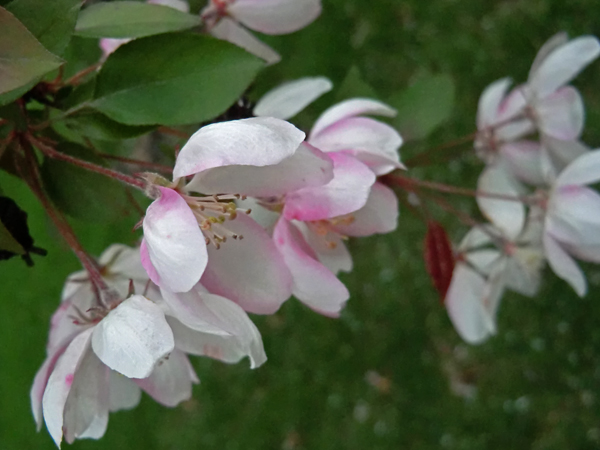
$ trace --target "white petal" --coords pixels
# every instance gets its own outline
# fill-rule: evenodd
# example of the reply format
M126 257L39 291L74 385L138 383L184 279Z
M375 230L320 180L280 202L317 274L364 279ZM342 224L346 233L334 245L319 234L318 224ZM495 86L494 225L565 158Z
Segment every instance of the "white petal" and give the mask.
M476 269L478 273L487 276L489 276L498 265L502 255L497 249L484 248L475 251L471 251L465 254L465 258L472 268Z
M490 224L484 224L486 225L476 226L470 229L468 233L464 237L459 245L458 249L463 253L483 247L493 243L494 241L492 237L501 237L501 233Z
M600 55L600 43L597 38L590 36L583 36L572 40L551 52L540 65L538 69L529 80L529 84L536 94L538 98L542 98L550 94L573 79L589 64Z
M321 230L316 230L314 225L309 223L294 221L293 224L302 234L307 243L315 253L319 261L328 269L336 275L341 271L346 272L351 272L353 265L352 256L345 245L341 235L337 233L330 231L323 235Z
M570 257L568 253L563 250L558 242L553 237L546 233L543 241L547 259L550 266L555 273L561 278L569 283L581 298L587 293L587 284L583 273L574 260Z
M378 233L385 234L393 231L397 228L399 211L398 210L398 201L393 191L389 188L381 183L376 182L372 187L367 201L364 207L351 214L353 220L349 222L342 220L334 224L333 228L343 235L356 237L363 236L368 236Z
M530 80L539 69L539 67L544 60L555 50L568 42L568 34L563 31L558 33L554 35L544 43L536 55L531 67L529 74Z
M141 263L139 246L134 248L121 244L113 244L104 251L98 260L99 265L106 268L107 274L107 278L114 277L144 281L147 281L148 277Z
M224 328L228 330L230 334L226 336L200 332L184 325L180 320L168 319L175 337L176 347L187 353L212 357L230 363L234 363L247 356L250 358L251 368L256 368L266 361L266 357L259 331L242 308L235 303L223 297L207 293L201 293L202 300L218 319Z
M191 376L193 369L186 355L182 351L174 350L167 359L161 361L156 367L150 376L144 379L136 380L135 383L151 396L155 400L164 406L173 407L186 400L190 399L192 395L192 386L193 380Z
M501 146L499 151L505 160L511 173L515 175L520 181L538 186L546 184L546 179L542 170L542 151L541 146L538 142L523 140L507 143Z
M283 215L288 220L310 221L327 219L351 213L360 209L366 204L372 186L376 179L375 174L364 164L352 156L341 153L331 153L330 156L334 163L333 178L330 182L323 186L304 188L287 195Z
M281 56L272 48L258 39L251 33L231 19L225 17L220 19L216 25L210 29L210 33L217 38L230 42L242 48L252 54L257 56L265 61L269 65L275 64L281 60Z
M112 369L130 378L144 378L149 376L157 363L174 349L173 335L159 306L139 295L135 295L122 302L119 306L110 312L94 329L92 340L92 346L95 352L102 362Z
M91 328L76 336L59 359L50 376L44 393L42 402L43 414L47 429L52 438L59 448L62 441L65 405L74 380L76 370L85 354L89 349L90 340L93 329Z
M209 291L234 301L247 311L259 314L271 314L278 310L281 305L291 294L292 281L291 276L273 242L262 227L244 214L240 214L235 220L226 222L225 226L233 232L244 236L243 240L229 240L218 249L213 246L209 246L209 262L201 282Z
M546 135L542 135L542 144L547 150L554 166L558 172L562 171L564 168L580 156L588 152L589 148L581 142L576 140L567 141L556 139Z
M293 289L293 295L312 309L322 314L332 317L338 317L341 310L349 298L349 293L345 286L336 278L334 274L318 261L316 255L308 245L298 230L285 219L281 218L275 228L273 238L276 245L283 257L292 274L294 282Z
M511 83L511 78L503 78L486 87L479 100L477 115L477 128L480 130L495 123L499 111L500 105Z
M315 20L321 13L321 0L237 0L228 7L229 14L249 28L267 34L288 34L303 28Z
M580 136L584 126L584 110L583 101L580 94L575 88L569 86L560 89L542 100L535 107L540 131L549 136L566 141L576 139Z
M148 208L143 222L144 238L140 251L142 263L152 281L157 285L175 292L185 292L197 283L207 264L207 255L205 239L200 229L196 218L184 199L172 189L161 188L161 197L153 202Z
M173 173L174 179L194 174L215 167L235 165L267 166L277 164L293 154L304 140L305 134L293 125L283 120L269 117L259 117L211 124L203 127L194 134L183 147L178 156Z
M541 282L541 272L544 265L544 254L541 247L517 247L511 256L507 258L506 271L506 282L508 288L526 296L533 297L538 293Z
M600 181L600 150L594 150L579 157L565 168L565 170L561 172L556 182L557 186L594 184Z
M285 83L266 93L258 102L253 111L255 116L262 116L273 117L287 120L294 116L318 98L332 89L333 85L329 79L324 77L306 77L297 80Z
M74 377L65 406L63 431L66 442L72 444L76 438L91 438L98 439L104 435L108 423L109 401L109 370L97 357L92 351L87 351L81 360Z
M495 124L508 122L508 121L512 122L519 115L523 113L526 106L527 106L528 90L526 85L519 85L512 89L508 95L504 98L499 107Z
M463 340L472 344L478 344L487 339L490 335L494 334L493 323L483 307L483 303L486 289L486 284L484 278L476 272L468 267L464 264L457 264L454 271L451 283L445 298L445 304L450 318L456 330Z
M311 138L309 142L324 152L344 152L353 155L370 167L376 174L381 175L398 168L405 168L400 162L398 149L403 143L402 138L395 129L384 123L366 117L351 117L339 121L325 129L317 135Z
M594 190L584 187L571 185L557 188L554 193L547 218L546 228L551 234L562 242L577 246L586 245L600 245L600 195Z
M333 177L333 162L326 154L306 143L302 143L293 154L277 164L263 167L249 166L228 166L209 169L195 175L191 182L186 186L187 190L208 194L216 194L225 192L258 197L267 197L278 196L304 188L323 185L329 182Z
M331 107L324 112L318 119L311 130L310 139L316 138L319 133L331 125L341 120L351 117L362 115L380 115L390 117L396 116L396 110L385 104L375 100L364 98L355 98L346 100Z
M141 390L135 383L133 380L115 371L110 370L109 381L109 408L112 413L121 410L128 410L137 406L141 399Z
M504 195L515 197L516 200L502 200L482 195L477 195L477 203L483 214L497 227L505 233L508 238L516 238L523 229L525 222L525 209L524 204L516 199L521 194L519 185L507 172L503 166L495 165L485 169L478 181L478 191L483 193Z

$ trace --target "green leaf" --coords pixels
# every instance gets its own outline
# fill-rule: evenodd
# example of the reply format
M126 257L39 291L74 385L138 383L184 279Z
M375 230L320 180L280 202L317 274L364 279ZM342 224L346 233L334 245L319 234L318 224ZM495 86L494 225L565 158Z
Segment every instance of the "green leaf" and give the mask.
M31 84L47 73L58 68L63 62L62 60L45 49L18 19L5 9L0 7L0 94L19 89Z
M125 188L118 182L99 174L91 172L63 161L46 158L41 168L41 173L44 185L51 199L60 210L73 217L96 222L103 222L115 220L123 216L130 208L127 202ZM62 143L56 148L60 151L102 165L102 160L94 156L91 150L80 145L72 143Z
M48 50L58 55L62 55L70 40L74 30L82 0L53 0L49 1L29 0L14 0L7 7Z
M155 126L132 126L119 123L96 111L90 110L84 110L79 113L73 115L65 120L66 127L79 134L94 139L109 141L116 141L136 137L147 133L155 129Z
M136 38L192 28L201 24L200 16L189 14L167 6L129 1L117 1L109 3L97 3L83 10L78 17L76 28L76 34L87 37L106 38Z
M8 251L17 254L21 255L25 254L25 250L23 248L14 238L9 231L1 221L0 224L0 250Z
M360 97L367 98L378 99L378 95L372 87L364 81L358 67L352 66L339 88L336 97L338 101L347 100L345 99Z
M449 119L453 111L455 96L455 86L451 77L447 75L425 75L408 88L392 97L388 103L399 111L393 123L399 130L405 140L416 140L425 138L444 122Z
M92 106L116 121L131 125L148 125L152 124L175 125L206 121L222 113L241 96L264 64L260 59L227 42L195 34L187 33L159 35L135 40L118 48L107 60L98 75L94 102Z

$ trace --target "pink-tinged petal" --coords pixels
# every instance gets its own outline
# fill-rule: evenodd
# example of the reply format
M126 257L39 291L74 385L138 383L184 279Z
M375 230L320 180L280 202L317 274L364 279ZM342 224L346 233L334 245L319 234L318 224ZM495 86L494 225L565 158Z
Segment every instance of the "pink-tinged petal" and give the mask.
M352 214L353 220L334 223L334 229L343 235L348 236L367 236L378 233L382 234L392 232L397 228L399 211L398 210L398 201L393 191L383 184L376 182L372 187L369 197L364 207Z
M283 212L284 217L288 220L312 221L332 218L350 213L358 210L366 204L371 188L376 179L375 174L364 164L352 156L339 153L333 153L329 155L334 162L333 179L324 186L305 188L288 194Z
M484 306L484 300L486 293L486 283L484 278L465 264L458 264L454 271L451 283L445 298L445 304L450 318L456 330L463 340L471 344L479 344L495 333L494 321Z
M511 78L504 78L499 80L498 80L486 87L479 100L477 114L477 128L480 130L485 128L495 123L496 121L500 105L511 83Z
M527 87L524 85L520 85L512 89L509 94L504 98L499 107L495 123L504 123L516 118L519 114L523 113L525 108L527 105Z
M222 326L231 333L225 337L209 333L199 332L187 326L179 320L169 318L169 323L172 327L177 348L187 353L212 357L230 363L234 363L247 356L250 358L251 368L255 368L266 362L266 357L259 331L242 308L235 303L223 297L204 292L201 296L203 301L218 319Z
M509 175L507 169L499 164L485 169L480 176L478 182L478 192L483 193L477 196L477 204L484 215L509 238L513 239L517 237L524 227L526 215L524 204L516 199L521 195L521 189L517 182L513 177ZM487 196L483 194L497 194L511 197L515 197L515 200L503 200Z
M86 330L74 338L57 362L48 380L46 388L43 395L42 404L43 414L47 429L52 438L58 447L60 447L63 435L64 413L65 407L74 379L76 370L86 353L89 351L91 336L93 328Z
M344 151L355 156L371 168L378 174L383 174L395 169L404 167L400 162L398 150L403 141L397 131L388 125L372 119L363 117L352 117L338 121L310 139L310 143L326 153Z
M530 80L538 70L540 66L549 55L555 50L562 46L568 42L568 34L563 31L558 33L554 35L544 43L536 55L531 67L529 74Z
M341 271L348 272L352 271L353 263L351 255L345 245L341 235L338 233L330 231L323 235L322 230L317 230L318 225L296 221L292 223L302 234L307 243L314 252L318 260L328 269L336 275Z
M235 165L267 166L276 164L293 155L304 139L305 134L293 125L283 120L270 117L259 117L218 123L205 126L196 132L183 147L178 155L173 174L174 178L182 177L198 173L211 168Z
M276 64L281 60L281 56L273 49L269 46L261 41L243 27L234 21L226 17L220 19L216 25L210 29L210 33L214 36L218 38L232 43L254 55L262 59L269 65Z
M174 349L173 333L167 323L163 312L160 307L140 295L134 295L123 302L98 323L93 332L92 341L93 350L103 363L112 369L130 378L145 378L149 376L157 363Z
M574 39L552 51L544 60L529 80L529 84L538 98L543 98L557 90L560 87L568 83L575 77L589 64L600 55L600 43L596 37L592 36L583 36L578 38Z
M591 245L586 243L582 245L574 245L567 243L560 243L566 251L578 259L598 264L600 264L600 244L595 244Z
M253 111L255 116L264 117L273 117L286 120L294 116L318 98L332 89L333 85L329 79L324 77L306 77L300 79L285 83L266 93L257 103Z
M587 291L587 284L583 273L576 263L552 236L546 233L543 240L544 248L549 265L555 273L557 275L571 285L578 295L583 298Z
M522 140L505 144L500 147L500 153L506 162L510 172L516 176L520 181L538 186L547 183L542 170L542 151L541 146L538 142Z
M246 215L240 214L235 220L226 222L224 226L233 232L243 236L242 240L229 240L218 249L213 246L209 246L209 263L200 283L211 292L232 300L238 304L246 311L258 314L271 314L278 310L281 305L291 294L292 279L290 274L274 244L263 228Z
M523 138L525 136L531 134L537 130L533 122L529 119L517 119L495 128L495 137L498 142L508 142Z
M141 399L141 390L133 380L115 371L110 370L109 381L109 410L113 412L132 409L138 405Z
M170 7L178 10L182 12L189 13L190 9L189 4L184 0L147 0L146 3L152 4L156 4Z
M174 292L185 292L192 288L199 280L207 264L207 255L205 239L198 225L197 219L184 199L175 191L171 189L160 187L161 197L153 202L148 208L143 222L144 238L141 248L141 261L151 280L157 285Z
M50 329L47 346L47 353L53 353L55 348L64 345L72 340L75 335L82 331L86 327L74 323L72 316L77 314L77 310L74 309L74 305L80 311L86 311L96 305L95 294L91 291L91 287L87 284L87 292L83 290L70 298L62 302L51 318Z
M166 314L174 317L193 330L211 334L226 336L232 335L233 331L229 329L227 322L223 322L218 315L214 313L204 299L205 294L197 287L185 293L172 293L166 290L161 290L161 294L167 307Z
M186 187L187 190L209 194L216 194L226 192L258 197L267 197L278 196L304 188L324 185L333 179L333 161L326 154L306 143L302 143L292 155L275 165L261 167L251 166L231 166L209 169L197 174Z
M127 38L122 39L112 38L103 38L99 40L99 45L103 53L103 57L106 58L112 53L119 47L128 42L132 40Z
M135 380L135 383L159 403L165 406L174 407L183 401L191 399L192 393L192 386L193 380L190 375L193 369L186 355L182 352L178 350L174 350L169 357L158 364L150 376L144 379Z
M229 14L237 20L249 28L267 34L275 35L292 33L305 27L314 21L321 13L321 0L237 0L227 7Z
M63 430L65 441L70 444L78 438L89 438L98 439L104 435L108 423L109 403L109 370L97 357L92 351L87 351L81 360L76 371L65 406Z
M584 110L583 101L580 94L575 88L569 86L560 89L538 103L535 108L538 120L538 126L541 132L552 137L566 141L576 139L580 136L584 126Z
M396 110L385 104L376 100L364 98L356 98L343 101L327 109L318 119L315 123L311 131L309 141L314 138L324 130L330 126L341 120L352 117L362 115L377 115L393 117L397 114Z
M560 174L556 181L557 186L594 184L600 181L600 150L594 150L579 157L565 168Z
M332 317L338 317L342 309L349 298L349 293L346 287L337 278L333 273L317 260L317 256L308 245L298 230L289 222L282 218L275 227L273 239L284 259L292 274L294 283L292 292L294 296L312 309L324 315Z
M549 232L562 242L574 245L600 245L600 195L595 191L586 187L570 185L556 188L549 210L546 227Z

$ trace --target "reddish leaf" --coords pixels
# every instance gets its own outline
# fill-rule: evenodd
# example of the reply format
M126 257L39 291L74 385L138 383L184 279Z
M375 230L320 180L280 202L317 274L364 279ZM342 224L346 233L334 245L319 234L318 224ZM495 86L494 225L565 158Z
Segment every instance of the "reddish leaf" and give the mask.
M440 295L443 302L451 281L455 263L454 257L448 236L444 228L438 223L433 221L429 221L424 244L424 258L427 270L431 278L433 285Z

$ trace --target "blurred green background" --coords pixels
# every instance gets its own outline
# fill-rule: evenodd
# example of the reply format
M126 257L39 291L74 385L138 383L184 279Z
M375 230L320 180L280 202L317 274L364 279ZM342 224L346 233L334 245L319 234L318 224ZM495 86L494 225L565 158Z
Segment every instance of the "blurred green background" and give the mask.
M539 297L532 299L506 294L500 308L499 334L478 348L461 343L426 276L422 257L423 223L404 209L397 232L350 242L356 270L342 277L353 294L340 320L325 319L291 299L274 317L254 317L262 333L269 361L258 370L250 371L246 361L234 366L196 357L194 362L202 382L194 391L194 398L174 409L162 408L146 396L136 410L112 414L106 436L100 441L77 441L73 449L209 450L298 449L600 449L600 269L589 266L590 293L583 300L549 271ZM259 93L283 80L308 75L327 75L339 86L352 65L384 101L408 86L423 72L450 74L456 84L456 100L451 119L424 142L407 144L402 150L403 158L473 131L478 96L486 85L506 74L523 81L539 45L560 29L573 35L600 34L600 5L597 0L375 0L324 0L323 16L306 29L289 36L264 38L283 54L283 62L266 70L255 84ZM35 373L43 360L49 317L57 305L64 278L79 266L23 185L3 173L0 178L1 189L29 213L31 233L50 254L28 269L20 259L0 263L0 450L54 449L46 430L36 434L27 396ZM134 213L116 223L74 223L85 245L95 255L113 241L133 243L140 235L130 230L139 218ZM600 146L600 62L596 62L574 82L586 100L587 124L584 140L593 147ZM420 176L473 186L480 166L469 152L456 161L414 170ZM300 124L305 126L338 97L334 90L301 115ZM440 210L435 216L447 225L455 241L467 230ZM458 207L475 212L472 201L459 198Z

